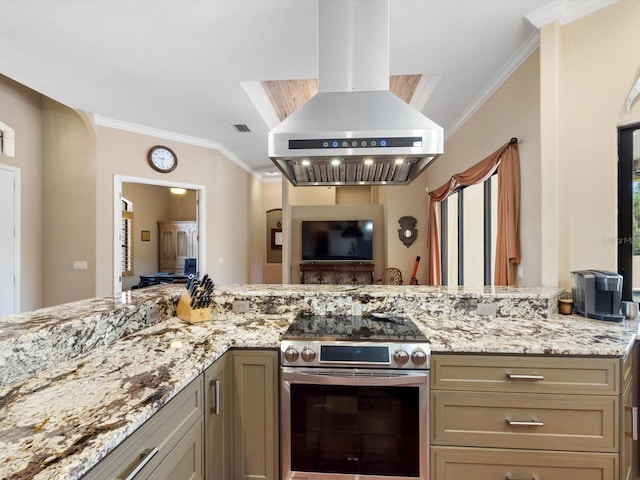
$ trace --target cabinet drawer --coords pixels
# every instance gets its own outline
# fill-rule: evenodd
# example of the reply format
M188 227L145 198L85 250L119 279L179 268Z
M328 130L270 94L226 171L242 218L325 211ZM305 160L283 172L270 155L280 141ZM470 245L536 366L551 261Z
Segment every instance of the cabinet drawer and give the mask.
M432 480L439 480L535 480L618 480L618 457L613 454L605 454L566 452L536 452L516 450L432 447Z
M197 421L202 418L203 391L202 386L202 379L200 376L163 407L86 475L82 480L104 480L125 479L138 465L145 464L136 476L136 480L146 479L162 462Z
M441 355L433 355L431 359L431 389L482 391L523 392L532 393L557 393L599 395L616 395L620 393L620 361L614 358L539 357L531 356Z
M432 395L432 443L446 445L558 450L617 452L618 448L619 429L618 422L619 396L609 396L544 395L503 393L478 393L434 391Z

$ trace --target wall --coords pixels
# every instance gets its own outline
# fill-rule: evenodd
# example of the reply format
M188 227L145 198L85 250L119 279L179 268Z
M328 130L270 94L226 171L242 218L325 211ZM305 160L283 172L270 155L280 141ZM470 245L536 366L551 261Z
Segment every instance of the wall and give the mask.
M540 218L541 187L540 166L540 79L539 75L540 57L537 49L461 128L444 144L444 154L412 184L414 201L422 196L425 200L419 204L425 208L417 218L426 222L426 188L433 190L439 187L454 174L463 171L488 156L513 137L518 138L521 167L521 236L523 279L519 280L520 285L540 285L542 276L540 261L541 241ZM424 230L426 235L426 223L422 223Z
M261 213L262 239L265 239L266 223L266 212L273 209L282 209L282 182L276 182L272 183L262 183ZM261 251L264 252L263 278L261 283L270 284L281 284L283 277L283 263L266 263L266 244L261 244ZM282 213L280 216L282 222Z
M95 137L91 126L75 111L46 97L42 97L43 151L42 161L43 229L43 264L42 272L43 306L50 306L95 296L96 266L95 262L96 222L96 199L95 190L96 172ZM87 270L73 270L73 261L87 261Z
M251 176L217 151L211 149L105 127L98 127L98 146L97 203L104 206L97 211L97 295L110 294L113 287L113 215L110 207L113 203L113 176L120 175L186 183L204 186L206 214L206 264L199 266L200 273L209 273L216 283L247 283L250 270L247 252L249 247L249 209ZM156 144L163 144L174 150L178 157L178 168L169 174L161 174L151 169L147 162L147 151Z
M19 307L22 312L40 308L42 301L42 283L41 279L43 258L42 225L42 122L40 111L41 95L5 77L0 74L0 120L15 130L15 157L0 155L0 163L21 169L21 230L20 234L21 266L21 303Z
M557 201L554 205L546 205L542 213L549 226L544 233L557 238L557 252L542 258L544 268L556 272L556 278L548 280L568 289L570 271L589 268L617 271L617 127L621 124L640 121L640 103L636 103L628 114L625 105L628 93L640 73L640 56L638 58L640 2L623 1L614 3L599 11L566 26L550 25L541 30L541 53L544 67L541 72L541 79L547 87L540 101L546 107L541 120L544 125L547 121L558 125L557 133L545 130L541 140L546 150L557 153L558 170ZM553 255L559 260L554 271ZM559 233L553 236L554 226Z
M383 270L385 249L384 230L378 227L384 223L383 205L332 205L326 206L319 205L315 206L292 206L291 223L291 269L290 273L291 283L300 283L299 266L301 262L301 220L346 220L371 219L374 223L374 234L373 238L375 271L374 278L380 278Z

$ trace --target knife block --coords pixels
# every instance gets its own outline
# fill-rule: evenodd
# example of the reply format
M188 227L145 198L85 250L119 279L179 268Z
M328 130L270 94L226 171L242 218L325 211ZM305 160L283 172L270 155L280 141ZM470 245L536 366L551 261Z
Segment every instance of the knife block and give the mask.
M186 289L181 292L182 293L176 308L176 315L181 319L191 324L207 321L211 320L211 307L199 308L195 309L191 307L191 297Z

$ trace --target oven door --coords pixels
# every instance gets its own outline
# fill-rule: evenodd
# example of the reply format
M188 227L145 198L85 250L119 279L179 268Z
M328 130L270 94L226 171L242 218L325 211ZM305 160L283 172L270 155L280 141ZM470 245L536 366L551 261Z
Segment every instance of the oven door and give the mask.
M283 479L304 479L308 480L331 479L412 479L429 480L428 371L324 368L299 368L281 367L281 458Z

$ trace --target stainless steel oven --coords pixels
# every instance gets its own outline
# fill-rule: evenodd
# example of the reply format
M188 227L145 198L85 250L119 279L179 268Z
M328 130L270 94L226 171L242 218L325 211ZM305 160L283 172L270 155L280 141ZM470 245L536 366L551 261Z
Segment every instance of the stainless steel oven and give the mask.
M282 478L311 480L330 479L382 479L389 480L410 479L429 480L428 390L429 386L429 343L411 321L395 319L396 325L379 324L380 320L355 317L330 318L339 327L329 328L325 317L316 319L322 331L307 332L300 336L299 326L292 325L281 345L281 456ZM368 333L364 336L358 334L364 324ZM378 327L378 335L371 334L371 327Z

